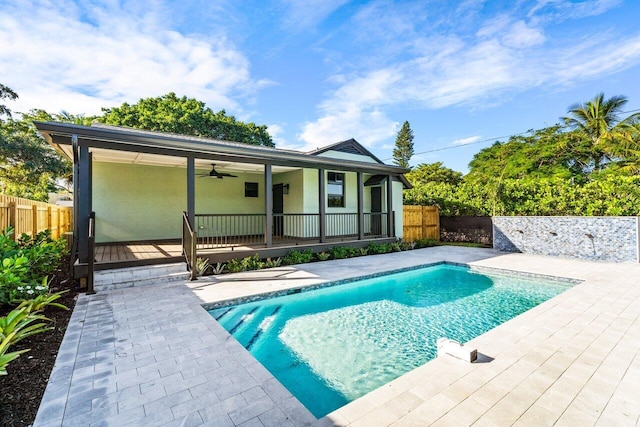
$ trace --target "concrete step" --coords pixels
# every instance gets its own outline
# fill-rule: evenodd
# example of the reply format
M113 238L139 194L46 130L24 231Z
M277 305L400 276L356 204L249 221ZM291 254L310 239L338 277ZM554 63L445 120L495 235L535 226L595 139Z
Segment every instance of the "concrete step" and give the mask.
M123 288L161 284L164 283L189 279L189 274L185 263L180 263L151 265L108 270L99 271L95 272L94 279L94 288L97 292Z

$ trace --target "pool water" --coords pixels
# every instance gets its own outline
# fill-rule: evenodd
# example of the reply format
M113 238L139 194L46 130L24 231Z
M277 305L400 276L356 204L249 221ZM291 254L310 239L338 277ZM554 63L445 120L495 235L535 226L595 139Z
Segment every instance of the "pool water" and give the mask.
M436 357L436 340L441 337L466 342L568 289L571 284L561 281L535 279L503 274L480 274L466 267L442 264L334 286L212 310L212 315L318 418L375 389Z

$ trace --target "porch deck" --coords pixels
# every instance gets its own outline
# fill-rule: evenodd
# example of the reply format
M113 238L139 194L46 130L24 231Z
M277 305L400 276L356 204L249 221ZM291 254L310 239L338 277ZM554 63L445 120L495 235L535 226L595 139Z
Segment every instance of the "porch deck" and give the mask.
M137 265L167 263L179 261L184 261L181 243L177 242L154 242L99 244L96 248L95 256L96 270L125 267ZM197 249L197 255L215 259L224 254L237 254L237 257L243 257L258 251L263 252L267 251L264 244L250 244L239 242L230 245L228 240L227 243L218 247L211 247L212 245ZM303 240L274 236L271 251L288 251L294 249L304 250L308 247L320 245L317 240ZM332 246L343 243L363 242L367 244L378 239L369 239L361 241L344 237L328 238L324 244ZM273 256L282 256L278 254Z

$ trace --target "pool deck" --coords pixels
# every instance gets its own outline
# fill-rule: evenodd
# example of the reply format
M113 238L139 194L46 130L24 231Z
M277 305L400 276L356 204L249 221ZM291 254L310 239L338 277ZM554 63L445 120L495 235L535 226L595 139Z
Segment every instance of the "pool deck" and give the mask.
M437 247L398 253L324 262L206 278L193 282L178 282L121 289L79 297L43 399L34 426L273 426L505 426L509 425L634 426L640 422L640 263L613 264L518 254L506 254L487 249ZM482 363L468 363L446 356L435 359L317 421L294 397L202 308L202 304L442 261L446 261L530 273L585 280L567 291L469 342L482 356Z

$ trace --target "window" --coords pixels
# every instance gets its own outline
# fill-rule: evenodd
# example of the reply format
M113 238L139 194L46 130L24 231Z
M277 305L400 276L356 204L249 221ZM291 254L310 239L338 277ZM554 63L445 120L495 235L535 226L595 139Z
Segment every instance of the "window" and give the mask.
M245 197L258 197L258 187L259 189L258 183L250 182L245 182Z
M345 187L344 183L345 179L345 173L328 172L327 189L327 207L345 207Z

